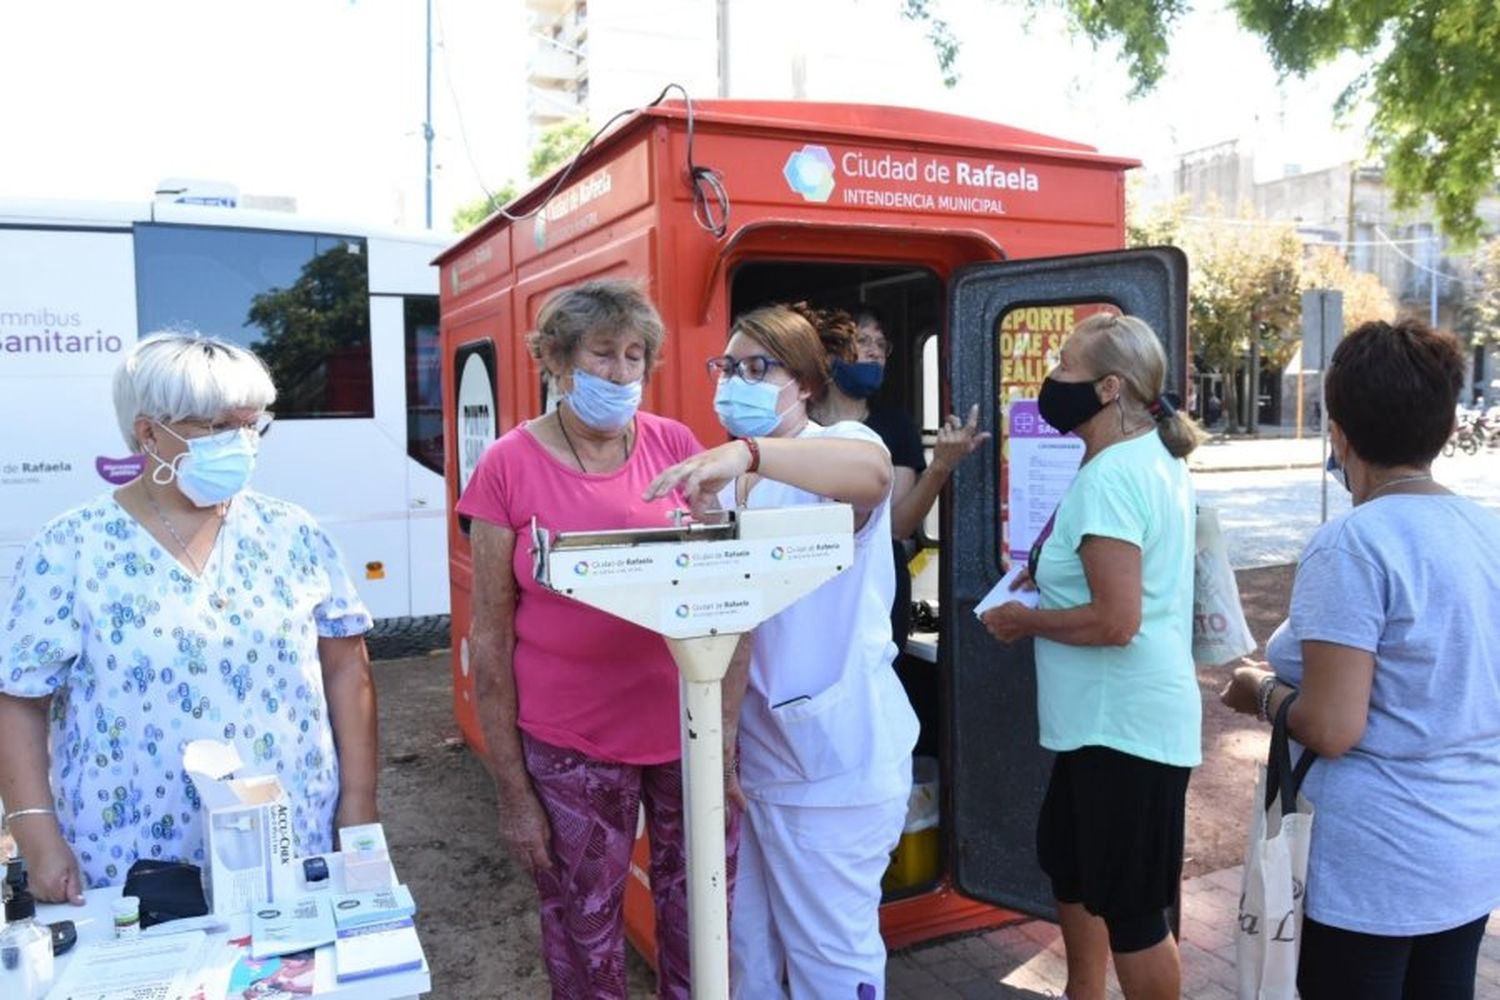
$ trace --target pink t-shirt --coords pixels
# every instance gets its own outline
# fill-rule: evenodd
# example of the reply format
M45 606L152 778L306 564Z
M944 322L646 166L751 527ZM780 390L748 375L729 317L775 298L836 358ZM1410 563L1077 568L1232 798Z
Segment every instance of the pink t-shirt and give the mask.
M669 466L703 450L689 428L675 421L640 411L636 419L637 436L630 458L621 468L606 474L585 473L556 459L522 423L488 447L456 507L460 513L511 529L516 535L512 568L517 584L513 669L517 688L519 728L535 738L603 760L636 764L658 764L679 758L679 673L661 636L543 588L532 575L531 519L550 532L668 526L669 511L684 504L676 495L648 503L640 498L654 477ZM499 567L475 567L475 573L502 571Z

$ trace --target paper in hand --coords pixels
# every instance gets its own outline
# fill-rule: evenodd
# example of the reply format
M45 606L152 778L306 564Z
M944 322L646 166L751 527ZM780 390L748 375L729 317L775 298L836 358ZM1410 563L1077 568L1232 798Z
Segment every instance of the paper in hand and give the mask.
M1039 601L1039 594L1035 589L1023 588L1012 591L1010 587L1026 568L1025 561L1016 560L1009 571L1002 578L975 606L976 617L995 607L1011 602L1017 602L1028 608L1037 608Z

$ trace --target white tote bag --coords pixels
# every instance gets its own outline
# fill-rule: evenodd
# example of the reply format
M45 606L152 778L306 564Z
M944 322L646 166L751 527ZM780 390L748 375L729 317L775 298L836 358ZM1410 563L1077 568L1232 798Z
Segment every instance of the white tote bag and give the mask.
M1284 700L1275 720L1268 763L1261 767L1243 872L1236 943L1239 1000L1295 1000L1297 970L1313 812L1312 806L1300 794L1301 783L1316 756L1306 750L1293 769L1285 720L1294 695Z
M1200 506L1197 510L1194 589L1193 656L1196 663L1218 666L1254 652L1257 644L1251 633L1244 614L1236 581L1216 512L1213 508Z

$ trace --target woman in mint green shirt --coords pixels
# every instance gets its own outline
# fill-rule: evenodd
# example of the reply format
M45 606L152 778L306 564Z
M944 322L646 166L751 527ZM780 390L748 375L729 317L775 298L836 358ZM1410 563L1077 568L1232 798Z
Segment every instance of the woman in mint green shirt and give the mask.
M1111 952L1123 991L1130 999L1180 996L1180 961L1164 915L1175 898L1182 866L1185 799L1189 769L1200 762L1201 701L1191 654L1195 501L1185 459L1201 438L1195 426L1163 396L1167 357L1150 326L1135 317L1095 315L1074 328L1038 397L1040 415L1059 431L1076 433L1086 444L1082 465L1032 555L1028 570L1041 598L1035 610L1012 601L984 614L984 625L1001 642L1035 637L1041 743L1058 754L1038 823L1038 862L1052 881L1069 964L1067 995L1074 1000L1102 1000Z

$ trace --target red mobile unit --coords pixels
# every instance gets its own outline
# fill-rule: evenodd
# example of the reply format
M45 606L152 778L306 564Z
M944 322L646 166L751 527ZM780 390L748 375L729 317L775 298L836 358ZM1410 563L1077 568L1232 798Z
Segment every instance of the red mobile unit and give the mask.
M555 174L508 207L522 222L495 215L440 256L455 715L470 745L483 749L467 655L472 565L467 529L453 506L485 446L497 435L546 410L543 381L523 342L544 299L557 289L595 276L629 276L645 281L669 332L660 366L650 378L644 406L686 422L706 445L724 440L704 359L722 352L731 316L764 303L805 299L818 304L878 306L892 344L882 403L905 408L931 439L942 415L980 404L982 427L1004 432L1010 402L1032 398L1068 328L1089 311L1116 309L1147 318L1169 349L1172 388L1184 390L1187 367L1185 263L1175 249L1125 251L1125 174L1137 161L1102 155L1089 146L987 122L910 109L797 102L719 100L659 105L635 113L583 155L554 194ZM897 666L924 726L917 752L940 761L941 852L933 878L889 893L881 921L892 947L1013 919L1017 912L1051 915L1050 891L1033 858L1033 825L1051 760L1038 746L1031 651L992 643L971 610L1002 572L1032 510L1010 510L1009 433L997 433L991 444L958 468L924 534L913 568L914 592L939 611L935 629L914 635ZM654 949L644 847L638 843L627 900L627 930L634 945L650 959ZM706 183L693 184L691 164L717 172L728 202L727 224L718 236L709 228L726 215Z

